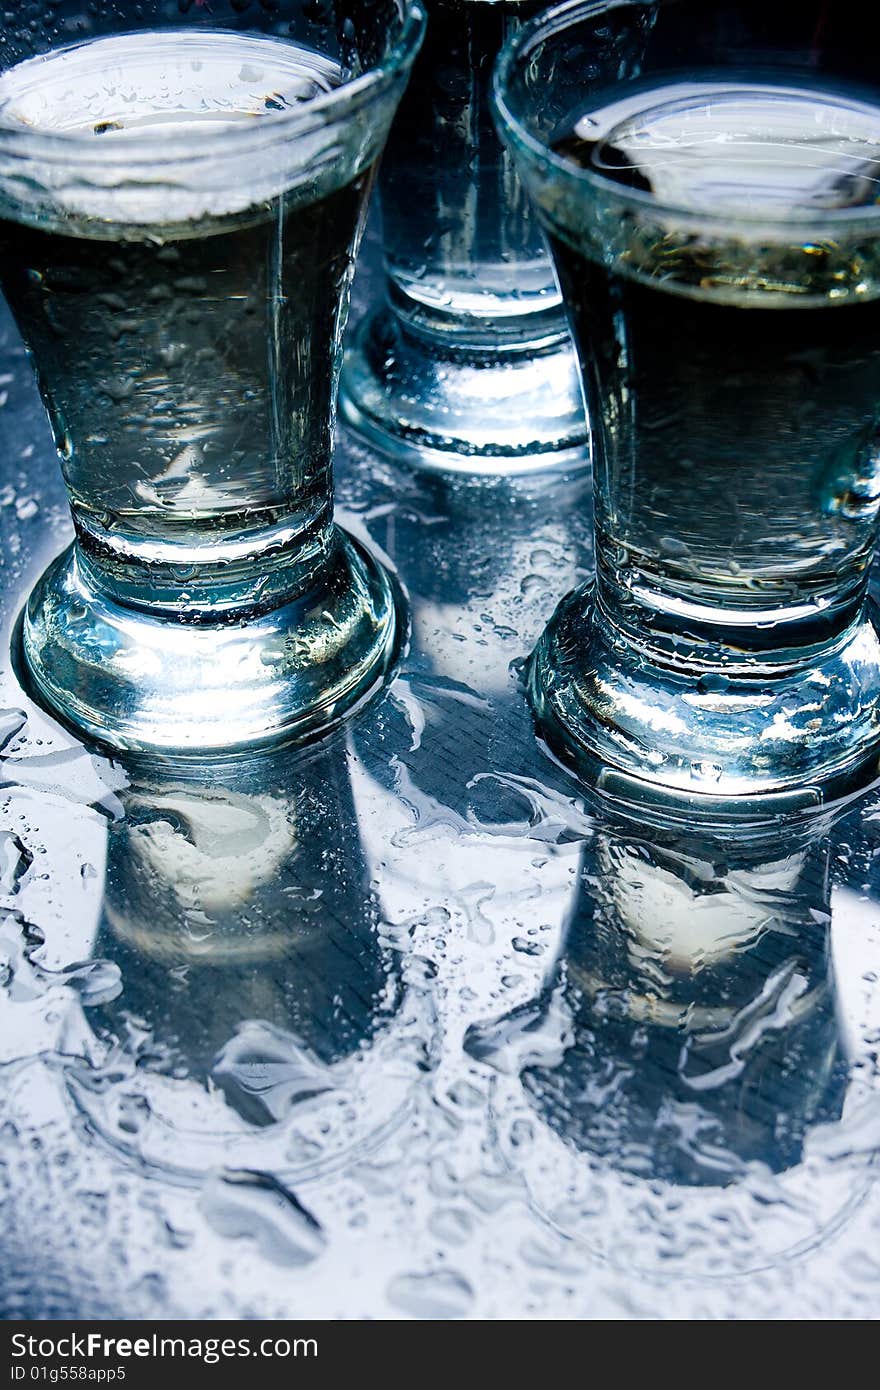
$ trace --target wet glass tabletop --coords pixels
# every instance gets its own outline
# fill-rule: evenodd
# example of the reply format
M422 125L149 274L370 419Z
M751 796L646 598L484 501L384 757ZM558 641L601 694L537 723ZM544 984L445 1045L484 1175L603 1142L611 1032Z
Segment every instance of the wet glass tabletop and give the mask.
M394 566L410 598L413 638L393 686L339 735L304 752L280 751L209 768L112 761L60 729L25 696L5 655L25 593L71 533L62 486L24 353L4 313L0 354L0 552L4 614L0 738L0 1307L3 1317L871 1317L880 1291L880 1201L875 1178L880 1132L880 800L870 797L835 819L719 832L604 808L553 763L535 739L517 673L557 600L591 571L587 484L455 484L394 469L343 439L337 464L340 518ZM362 306L375 282L371 247L357 285Z

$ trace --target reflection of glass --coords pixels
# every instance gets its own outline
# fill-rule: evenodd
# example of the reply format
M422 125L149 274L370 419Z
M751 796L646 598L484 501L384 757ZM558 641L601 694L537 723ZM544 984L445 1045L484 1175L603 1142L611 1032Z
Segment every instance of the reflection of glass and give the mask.
M422 1001L377 939L379 907L371 891L349 781L340 750L326 749L280 774L260 766L224 767L209 784L190 778L138 777L124 797L127 818L111 826L103 923L93 949L121 976L121 992L88 1013L92 1032L88 1047L71 1047L65 1068L70 1095L111 1149L185 1183L216 1167L253 1167L290 1181L323 1173L371 1151L405 1115L414 1083L426 1064L427 1031L421 1027Z
M23 626L24 655L39 692L66 719L118 748L214 748L241 745L327 726L375 686L395 653L398 624L391 584L372 559L332 524L331 450L339 356L353 262L373 170L420 38L423 15L409 3L243 6L231 0L195 8L147 4L53 6L47 24L24 27L10 14L0 27L0 277L34 362L54 430L77 532L76 544L49 569L30 598Z
M531 665L531 693L540 721L564 754L587 768L599 763L677 791L723 795L771 792L876 772L880 646L864 602L880 502L880 218L875 207L880 156L880 90L870 58L877 22L855 25L853 7L806 3L792 19L749 0L708 13L698 0L654 4L569 5L533 27L503 58L498 81L499 119L551 236L595 421L597 579L562 602Z
M563 950L541 999L496 1022L470 1030L469 1054L520 1081L499 1096L496 1120L499 1142L548 1221L623 1265L711 1274L742 1272L824 1239L863 1192L866 1179L860 1158L838 1166L826 1162L812 1134L833 1132L851 1101L850 1062L840 1038L831 958L829 852L820 828L761 835L614 821L605 817L583 855L580 897L569 921Z
M414 639L388 698L350 734L364 759L363 777L353 781L358 799L384 798L385 808L369 820L379 834L372 856L383 862L382 901L393 922L415 920L423 906L436 934L475 952L474 969L461 972L474 989L465 1004L469 1018L482 1016L492 974L476 964L494 943L494 959L503 977L530 972L557 937L572 891L576 850L563 815L536 831L535 822L543 819L541 790L532 803L519 782L543 789L548 764L531 735L530 720L511 668L540 629L548 585L563 593L583 560L578 525L560 523L583 501L588 475L570 480L554 475L536 480L453 481L436 474L412 473L396 491L393 511L378 507L374 535L406 579ZM443 994L448 1005L455 986Z
M342 409L349 422L372 443L419 466L470 472L518 472L555 465L584 465L586 426L576 368L552 267L538 223L492 124L489 97L492 64L505 38L542 7L536 0L430 0L427 39L389 143L380 179L387 273L387 302L362 326L348 354L342 389Z

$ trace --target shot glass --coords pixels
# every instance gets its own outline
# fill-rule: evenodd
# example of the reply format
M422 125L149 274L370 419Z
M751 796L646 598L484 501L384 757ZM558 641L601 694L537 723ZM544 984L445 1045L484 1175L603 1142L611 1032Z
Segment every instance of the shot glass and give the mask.
M561 756L604 785L722 798L779 795L823 799L877 777L880 645L866 594L880 507L880 85L870 56L880 32L878 16L816 0L782 11L748 0L709 9L698 0L609 1L560 5L530 26L505 50L496 72L496 108L501 132L548 230L577 345L594 429L596 580L563 600L530 661L529 690L540 727Z
M314 734L335 723L380 683L397 651L401 620L393 584L377 562L333 524L332 443L343 330L354 261L373 173L423 32L424 13L410 1L249 4L218 0L209 7L148 1L137 5L62 3L29 25L8 14L0 23L0 281L30 352L55 435L77 535L74 544L50 567L31 595L20 627L24 665L38 697L71 725L118 749L222 750Z
M379 179L387 275L385 301L360 326L347 353L342 386L342 415L374 447L419 467L470 473L511 473L588 464L587 430L575 359L551 263L540 225L491 120L492 65L505 39L541 8L540 0L429 0L427 37L390 138Z

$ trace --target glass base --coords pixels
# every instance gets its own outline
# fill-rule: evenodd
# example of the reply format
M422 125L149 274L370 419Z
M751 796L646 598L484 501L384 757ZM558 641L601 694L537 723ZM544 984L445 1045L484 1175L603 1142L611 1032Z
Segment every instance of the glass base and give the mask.
M185 622L118 603L94 586L74 544L49 567L30 596L21 626L21 650L35 696L67 724L117 751L168 751L185 756L316 737L332 728L379 687L396 658L404 624L393 582L376 561L336 527L328 561L300 597L262 614L218 622Z
M436 471L491 475L515 475L547 470L569 471L589 466L588 432L574 352L566 335L557 335L536 345L519 343L500 348L450 346L439 337L409 332L391 309L384 308L361 323L346 354L339 405L347 424L372 447L413 466Z
M748 814L755 801L782 813L835 801L865 789L880 776L880 638L871 604L833 646L818 650L811 661L743 677L721 678L720 668L685 673L650 663L606 620L587 592L580 589L561 602L528 664L528 692L541 733L559 758L609 796L636 804L698 802L701 808L723 803L725 812Z

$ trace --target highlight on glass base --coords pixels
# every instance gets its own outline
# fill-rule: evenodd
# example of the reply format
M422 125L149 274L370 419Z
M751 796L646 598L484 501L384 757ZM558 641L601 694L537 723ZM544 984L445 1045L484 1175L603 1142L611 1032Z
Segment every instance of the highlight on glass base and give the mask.
M500 124L548 232L578 347L594 430L596 581L565 599L532 657L528 686L540 726L560 756L606 783L616 774L665 792L733 798L790 794L822 800L877 779L880 761L880 640L866 597L880 509L880 87L867 54L880 34L880 18L857 30L854 6L809 3L777 17L752 0L709 14L698 0L662 0L658 3L567 4L550 11L506 50L498 67L496 93Z
M379 564L339 528L332 527L328 549L300 591L281 604L223 622L181 623L162 611L139 611L114 598L76 544L56 560L31 593L21 627L22 652L33 693L67 722L100 741L123 749L216 752L290 739L306 739L329 731L381 686L397 656L405 620L393 582Z
M779 811L794 811L847 796L865 788L880 777L880 739L878 735L878 692L880 688L880 643L874 611L869 611L835 642L792 653L788 668L773 651L762 675L758 666L665 666L605 617L594 592L582 588L563 601L542 637L528 666L527 689L541 730L552 750L587 780L618 799L643 801L649 783L653 800L694 796L751 802L772 797Z
M574 354L565 324L555 323L549 338L524 345L467 346L408 327L390 307L362 321L346 354L340 407L348 424L368 445L410 465L437 472L510 476L554 470L573 471L588 466L584 412Z
M494 127L490 102L492 65L504 40L542 7L541 0L430 0L427 36L383 159L380 188L387 280L384 302L360 324L346 353L340 408L346 421L369 445L411 465L437 471L502 475L583 468L589 464L588 434L576 359L547 248L539 224Z
M18 24L0 22L0 282L30 352L56 439L76 530L74 546L51 566L30 597L22 624L22 653L35 691L62 719L116 749L196 751L310 736L330 727L381 683L399 647L402 624L392 579L333 524L332 445L342 336L355 257L374 170L424 29L424 15L417 3L301 5L281 2L254 13L231 1L173 16L155 3L82 7L94 39L55 48L56 35L33 28L25 54Z

